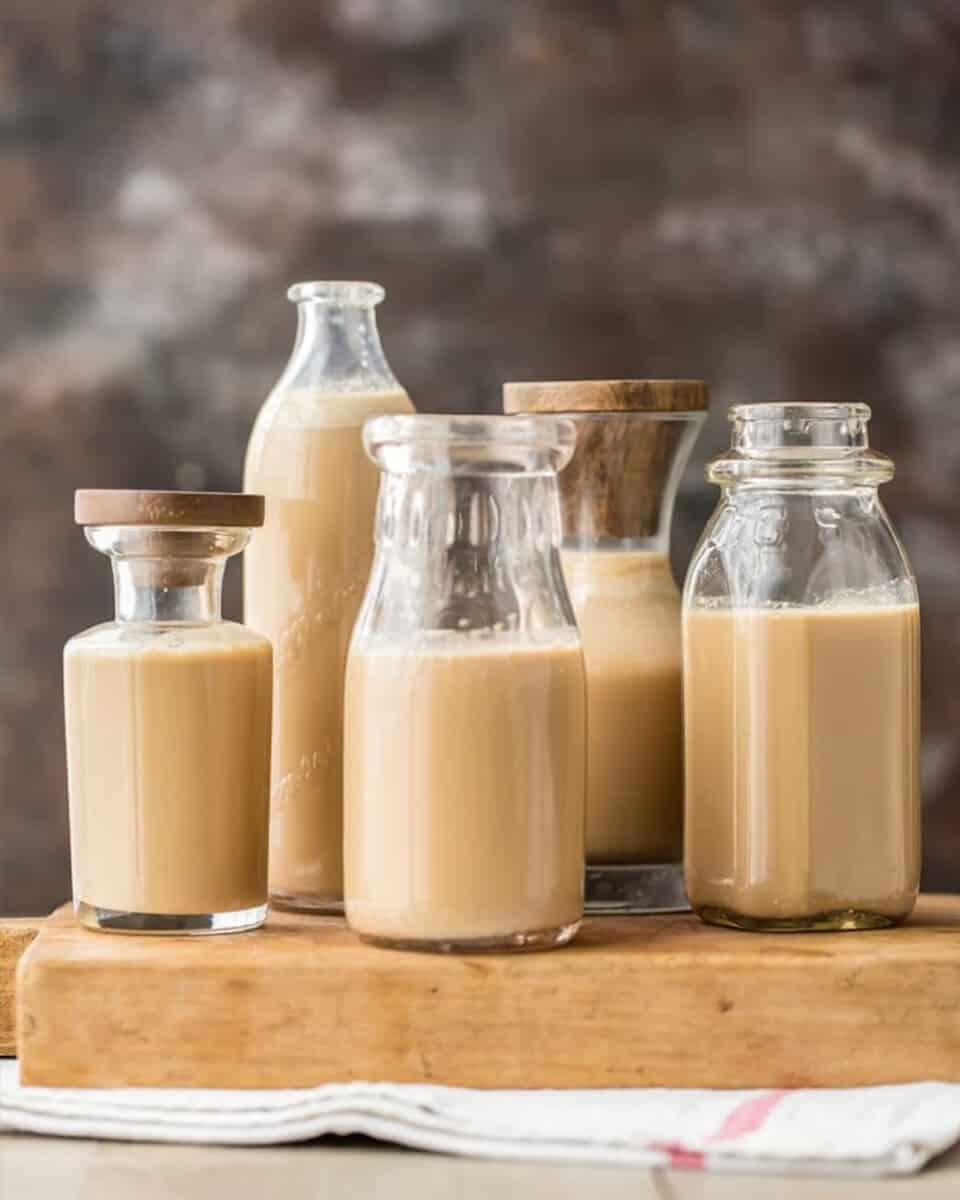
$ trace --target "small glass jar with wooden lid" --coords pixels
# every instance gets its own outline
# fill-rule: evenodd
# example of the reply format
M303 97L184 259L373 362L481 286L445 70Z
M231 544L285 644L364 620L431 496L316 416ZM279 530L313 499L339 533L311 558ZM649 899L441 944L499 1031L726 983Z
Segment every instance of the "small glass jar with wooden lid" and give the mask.
M68 641L64 653L65 701L74 904L81 923L104 931L181 934L229 932L259 926L266 916L272 673L272 649L268 638L221 618L221 586L227 558L240 552L265 514L263 496L244 494L89 490L77 492L75 514L92 546L112 559L117 619L87 630Z
M669 563L670 524L678 481L707 412L708 387L700 380L591 380L505 384L504 401L506 412L563 414L574 421L578 433L575 455L559 479L563 514L563 568L580 630L586 662L589 730L586 842L586 908L588 912L642 912L686 907L681 871L683 803L680 598Z

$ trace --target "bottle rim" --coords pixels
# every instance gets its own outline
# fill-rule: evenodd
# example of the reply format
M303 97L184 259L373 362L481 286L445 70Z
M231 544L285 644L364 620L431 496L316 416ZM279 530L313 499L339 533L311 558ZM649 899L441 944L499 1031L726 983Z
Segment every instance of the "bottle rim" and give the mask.
M386 291L382 285L371 281L314 280L295 283L287 289L287 299L294 303L314 302L340 306L375 307L385 299Z
M872 415L870 407L863 402L812 402L772 403L765 402L736 404L729 409L727 418L730 423L753 421L850 421L868 422Z
M368 454L377 464L389 466L393 456L391 452L412 450L417 453L405 461L408 467L458 469L467 474L473 468L484 471L558 471L570 461L577 439L576 425L567 417L544 415L509 416L496 414L492 415L403 414L377 416L368 420L363 427L363 441Z

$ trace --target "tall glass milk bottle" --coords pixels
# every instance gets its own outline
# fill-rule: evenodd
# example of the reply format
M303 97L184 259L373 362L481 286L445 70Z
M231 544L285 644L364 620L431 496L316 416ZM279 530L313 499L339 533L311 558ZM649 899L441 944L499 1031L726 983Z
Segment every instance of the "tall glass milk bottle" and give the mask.
M386 293L375 283L314 281L291 286L287 297L298 306L298 328L291 359L256 419L246 456L245 487L266 495L266 525L245 563L245 621L274 641L275 661L270 844L270 900L281 906L321 912L342 912L342 738L344 669L351 632L371 568L378 471L364 453L360 427L373 415L413 412L411 402L388 365L380 343L375 310Z

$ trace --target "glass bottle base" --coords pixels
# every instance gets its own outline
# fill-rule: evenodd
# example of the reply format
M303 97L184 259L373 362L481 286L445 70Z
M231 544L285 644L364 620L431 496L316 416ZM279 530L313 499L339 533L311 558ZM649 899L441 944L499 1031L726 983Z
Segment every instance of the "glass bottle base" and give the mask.
M459 938L447 939L384 937L354 931L363 942L383 948L432 953L473 954L534 951L560 947L570 942L583 923L578 920L566 925L520 933L483 938Z
M74 901L74 910L78 920L85 927L101 931L131 934L164 935L187 935L198 936L240 932L255 929L264 923L268 908L267 903L254 908L207 914L154 914L110 909L89 904L83 901Z
M750 932L784 933L865 930L888 928L901 923L907 916L896 917L858 909L838 909L807 916L766 918L747 916L722 907L707 906L693 909L704 923Z
M327 915L342 916L344 912L344 902L341 895L329 895L310 893L294 893L280 890L270 892L270 902L273 907L283 910L315 915Z
M589 916L606 915L630 915L689 911L690 906L685 892L682 867L680 863L660 864L587 864L585 884L585 911Z

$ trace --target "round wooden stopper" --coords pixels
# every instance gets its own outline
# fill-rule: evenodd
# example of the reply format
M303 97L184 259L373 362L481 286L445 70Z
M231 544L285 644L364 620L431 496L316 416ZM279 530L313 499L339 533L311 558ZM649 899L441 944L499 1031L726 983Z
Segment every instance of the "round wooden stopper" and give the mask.
M704 381L689 379L647 379L643 380L598 380L531 382L508 382L503 387L504 411L508 413L535 412L575 413L580 412L646 412L673 413L706 411L708 407L708 387Z
M257 528L263 525L265 504L263 495L239 493L125 490L121 489L82 489L75 492L75 522L82 526L133 525L196 528L221 527Z

